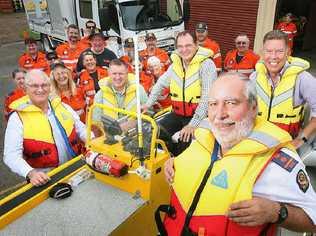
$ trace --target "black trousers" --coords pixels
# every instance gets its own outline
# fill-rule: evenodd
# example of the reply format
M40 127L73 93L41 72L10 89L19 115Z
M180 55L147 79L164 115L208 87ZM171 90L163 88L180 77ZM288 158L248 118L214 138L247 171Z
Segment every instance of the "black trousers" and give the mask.
M190 145L191 141L187 142L178 141L178 143L173 143L172 138L173 135L180 130L189 123L192 118L193 117L186 117L178 115L173 112L169 113L157 120L157 124L158 124L160 130L159 137L161 139L165 142L169 151L175 156L179 155L181 153Z

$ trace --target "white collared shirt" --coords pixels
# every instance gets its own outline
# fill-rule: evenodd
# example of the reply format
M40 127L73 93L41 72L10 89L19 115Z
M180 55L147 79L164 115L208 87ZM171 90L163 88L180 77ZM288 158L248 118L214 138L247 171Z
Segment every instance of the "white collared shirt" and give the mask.
M23 155L23 124L18 115L17 112L13 112L9 118L5 134L4 147L4 163L14 172L21 176L26 177L29 172L34 169L24 160ZM57 148L59 161L59 165L62 164L71 159L71 155L68 153L67 148L59 128L58 127L50 106L46 114L52 129L52 131L55 142ZM66 104L62 103L67 110L71 113L73 118L76 132L81 140L85 142L86 138L86 129L85 125L81 122L79 117L76 113L71 107ZM53 168L46 168L44 169L38 169L38 170L46 172Z

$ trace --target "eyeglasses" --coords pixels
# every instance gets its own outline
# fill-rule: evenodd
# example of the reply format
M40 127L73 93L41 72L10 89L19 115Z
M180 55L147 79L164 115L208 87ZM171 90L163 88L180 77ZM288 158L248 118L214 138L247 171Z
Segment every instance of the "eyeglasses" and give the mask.
M248 43L243 41L239 41L235 43L238 45L246 45Z
M27 86L35 90L38 90L40 88L44 90L46 90L51 86L50 83L46 83L42 84L26 84Z
M97 27L93 26L86 26L87 29L95 29Z

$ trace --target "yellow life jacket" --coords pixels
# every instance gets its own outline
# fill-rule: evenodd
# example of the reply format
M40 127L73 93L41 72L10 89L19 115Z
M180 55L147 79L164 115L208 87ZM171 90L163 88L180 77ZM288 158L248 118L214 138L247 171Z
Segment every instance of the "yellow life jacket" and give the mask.
M258 116L259 120L267 120L274 123L290 133L294 137L298 134L303 113L303 105L294 108L294 93L295 85L298 74L308 69L310 64L304 60L299 58L289 57L288 60L289 65L283 74L278 85L273 89L268 80L267 75L267 70L263 62L258 62L256 66L257 75L256 82L258 106Z
M57 149L52 132L52 128L47 117L40 108L32 104L28 96L25 96L11 104L11 108L17 112L23 124L23 152L25 160L34 168L41 168L54 167L58 166L59 162ZM77 154L79 154L83 146L75 131L74 120L71 114L62 104L60 98L56 97L50 101L51 107L60 123L65 131L72 149Z
M204 189L196 209L193 215L225 215L229 207L232 203L244 200L251 199L253 186L258 176L270 160L275 151L292 140L288 133L269 122L262 122L257 125L246 139L243 140L226 153L223 157L215 162L208 182ZM212 150L214 146L214 137L209 130L199 128L195 133L196 141L192 142L191 146L178 157L174 160L175 174L173 188L184 210L187 212L190 206L195 193L207 168L210 164ZM290 145L289 148L294 149Z
M274 227L270 227L265 225L261 225L254 227L248 227L242 226L230 221L226 215L231 204L239 201L251 199L254 184L261 173L272 158L274 153L281 147L287 147L294 151L294 148L288 143L292 140L288 133L269 122L259 122L247 138L238 143L221 158L214 163L211 173L201 194L195 210L194 211L189 226L192 231L197 233L200 229L204 229L205 235L260 235L267 230L266 235L273 235ZM171 198L171 204L175 213L165 218L164 225L168 235L180 235L187 215L196 192L201 183L206 171L210 166L215 140L209 129L202 128L198 128L195 133L196 140L191 143L190 147L174 160L175 173Z
M130 111L136 111L136 104L137 106L136 97L136 88L135 79L133 74L129 73L128 76L128 82L126 88L125 94L124 105L123 109ZM118 104L113 90L112 88L110 76L105 78L100 80L99 83L100 88L103 93L102 92L103 96L102 104L104 104L110 107L113 107L118 108ZM104 109L104 114L113 118L113 119L117 119L118 117L118 113L116 112Z
M186 71L184 70L181 57L178 54L174 53L171 55L172 65L172 70L170 86L170 92L173 109L175 113L184 116L193 116L196 109L199 103L201 95L201 81L199 72L201 67L201 63L205 60L212 56L212 51L203 47L199 47L199 48L195 55L188 66Z

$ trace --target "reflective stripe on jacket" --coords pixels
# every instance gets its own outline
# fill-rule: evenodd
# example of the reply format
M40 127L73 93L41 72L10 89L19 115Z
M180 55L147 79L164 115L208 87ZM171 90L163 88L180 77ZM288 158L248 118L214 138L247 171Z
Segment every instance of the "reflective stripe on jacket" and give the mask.
M263 62L257 63L256 67L257 75L256 82L258 106L258 116L260 120L267 120L274 123L289 132L293 137L297 137L300 127L300 121L302 120L303 110L303 105L294 108L294 90L298 74L309 68L309 62L299 58L289 57L288 60L289 66L282 75L279 84L273 89L268 80L266 67Z

